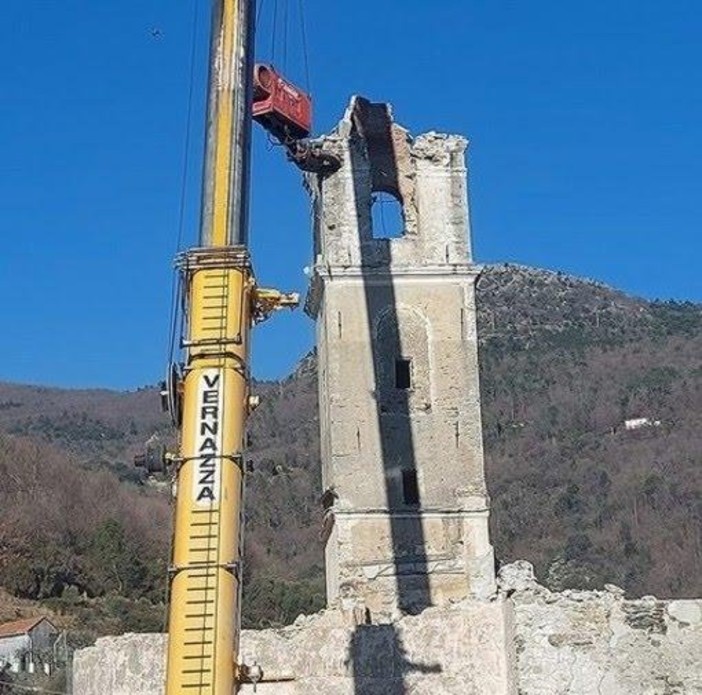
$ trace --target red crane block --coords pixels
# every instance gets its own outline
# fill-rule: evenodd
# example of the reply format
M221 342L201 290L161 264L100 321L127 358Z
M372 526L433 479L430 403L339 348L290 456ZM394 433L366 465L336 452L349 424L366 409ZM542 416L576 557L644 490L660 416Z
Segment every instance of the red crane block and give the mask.
M257 64L254 69L253 112L253 118L272 134L283 142L289 139L296 140L307 138L311 134L312 104L311 97L284 79L269 65Z

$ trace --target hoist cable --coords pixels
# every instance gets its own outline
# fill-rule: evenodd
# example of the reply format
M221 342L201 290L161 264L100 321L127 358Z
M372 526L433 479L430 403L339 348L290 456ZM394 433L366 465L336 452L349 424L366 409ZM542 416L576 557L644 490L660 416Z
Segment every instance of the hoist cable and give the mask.
M186 119L183 155L183 165L181 185L179 217L177 251L180 251L184 231L188 176L190 168L190 151L191 147L194 95L197 48L197 37L199 26L199 0L193 0L193 11L188 89Z
M305 86L306 93L311 93L312 87L312 81L307 22L304 0L298 0L296 8L292 0L274 0L266 6L265 0L258 0L257 19L257 26L259 30L265 25L270 28L270 46L268 58L272 65L276 66L276 60L280 60L280 69L282 73L286 73L293 55L298 55L298 51L293 49L292 43L295 21L294 14L297 10L301 48L300 52L303 63ZM268 18L270 12L270 21Z
M289 0L284 0L282 23L283 27L283 40L282 50L283 52L282 63L283 73L287 72L288 46L288 35L289 13Z
M260 25L261 19L263 14L263 10L265 6L265 0L259 0L257 13L256 18L256 22L255 26L258 28Z
M306 89L309 95L312 91L309 52L304 4L303 0L298 0L299 9L300 31L301 31L303 55L306 83Z
M189 76L186 117L183 151L183 161L181 177L178 228L176 246L176 255L181 250L184 233L186 212L187 190L190 168L190 154L191 146L196 63L197 49L197 38L199 26L199 0L193 0L193 7ZM170 329L167 360L169 364L173 359L178 330L178 304L180 284L179 275L174 274L171 292L171 310Z
M271 42L271 62L275 65L276 50L277 36L278 14L278 0L274 0L273 9L272 23Z
M180 253L184 234L187 192L190 167L190 154L191 146L197 48L197 38L199 27L199 0L193 0L193 9L188 92L183 152L183 163L180 192L178 231L176 245L176 254ZM170 329L167 360L168 369L166 385L170 389L170 379L171 365L174 359L180 324L179 319L179 304L181 299L182 281L180 272L174 272L171 291L171 304ZM163 632L167 630L168 622L170 583L170 579L167 575L165 582ZM175 529L172 529L169 542L169 557L173 557L174 537Z

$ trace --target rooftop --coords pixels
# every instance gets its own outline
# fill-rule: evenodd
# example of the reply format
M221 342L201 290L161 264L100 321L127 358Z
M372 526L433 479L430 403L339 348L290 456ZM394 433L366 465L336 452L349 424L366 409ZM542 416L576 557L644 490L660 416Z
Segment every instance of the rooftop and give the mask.
M47 618L40 616L38 617L22 619L6 623L0 625L0 639L15 636L26 634L31 631L34 627Z

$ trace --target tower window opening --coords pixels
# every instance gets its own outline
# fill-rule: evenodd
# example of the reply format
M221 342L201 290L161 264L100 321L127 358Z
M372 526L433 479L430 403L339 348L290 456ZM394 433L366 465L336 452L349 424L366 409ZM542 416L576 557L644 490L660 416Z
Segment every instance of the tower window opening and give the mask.
M417 471L413 469L402 471L403 500L406 505L419 505L420 501Z
M377 192L373 194L371 208L373 236L376 239L384 239L399 238L403 236L404 232L404 217L401 203L398 198L391 194L386 192Z
M398 358L395 362L395 388L403 390L409 390L412 386L412 379L411 360L406 358Z

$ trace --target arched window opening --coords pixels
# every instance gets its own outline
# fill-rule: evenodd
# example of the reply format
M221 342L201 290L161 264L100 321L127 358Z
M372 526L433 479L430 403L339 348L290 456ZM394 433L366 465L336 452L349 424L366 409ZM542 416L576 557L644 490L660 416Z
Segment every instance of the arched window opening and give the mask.
M404 233L404 216L401 202L396 197L389 193L385 192L375 192L372 196L372 201L371 208L372 218L373 238L378 239L389 239L402 237Z

